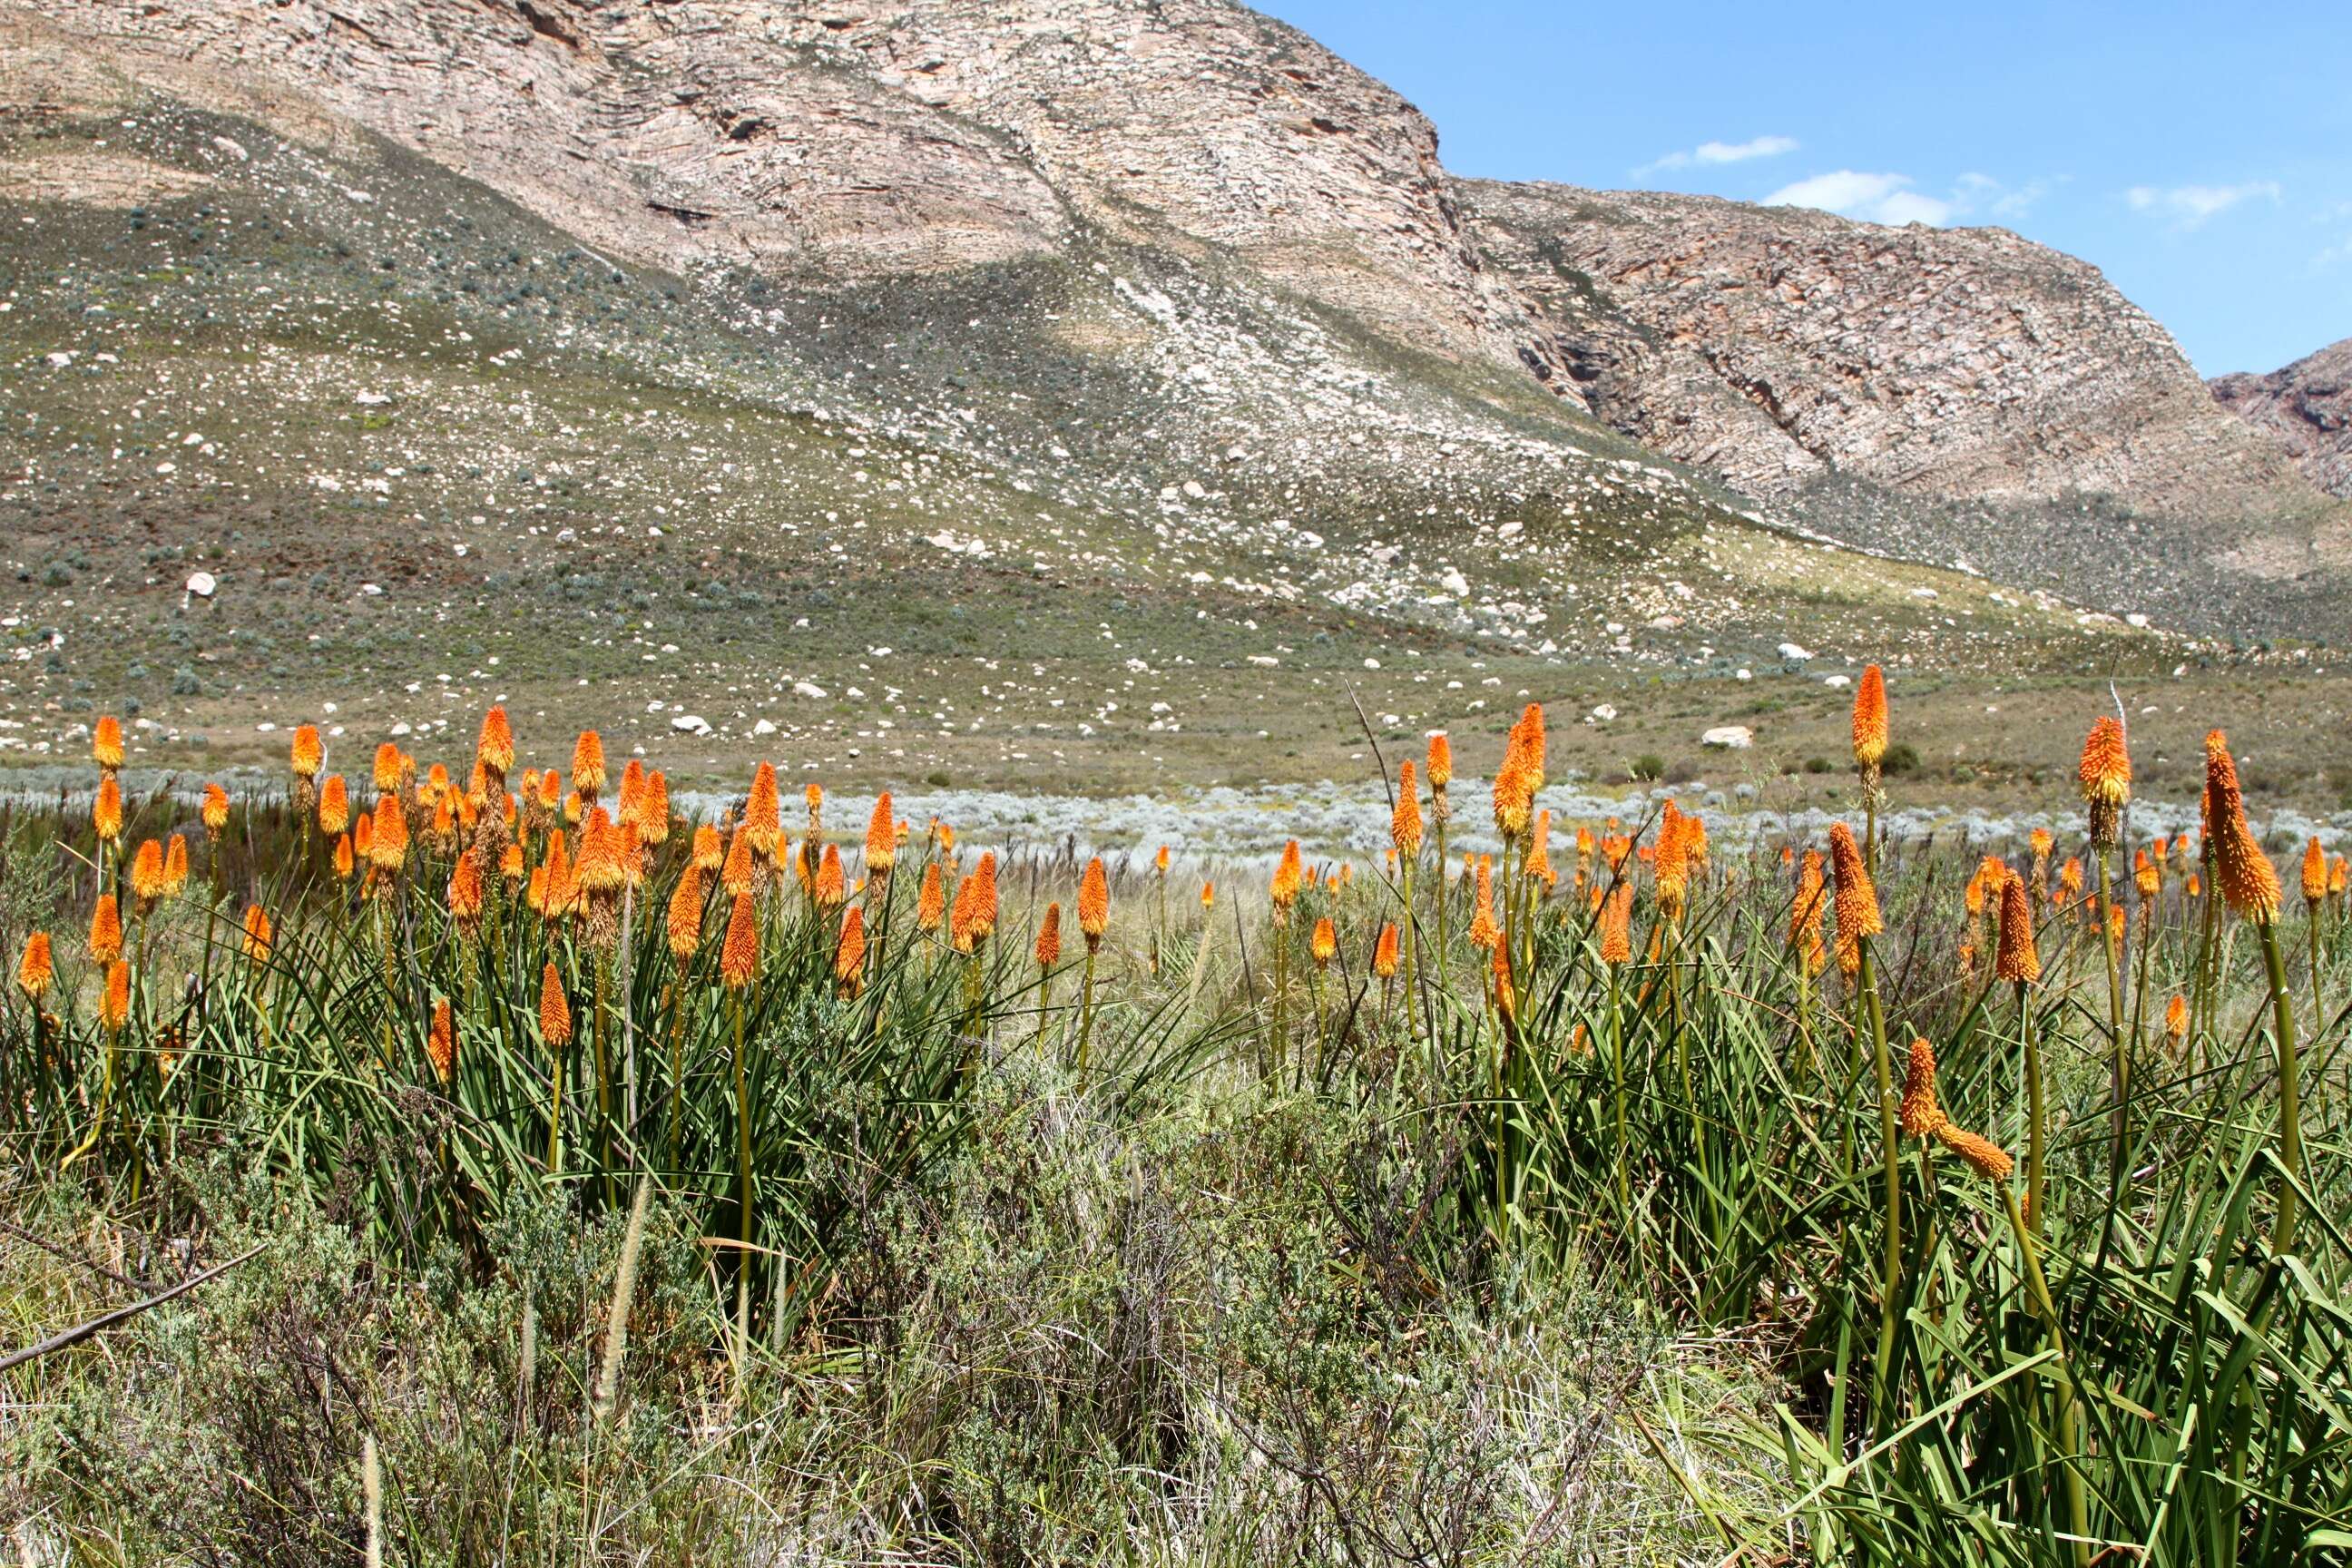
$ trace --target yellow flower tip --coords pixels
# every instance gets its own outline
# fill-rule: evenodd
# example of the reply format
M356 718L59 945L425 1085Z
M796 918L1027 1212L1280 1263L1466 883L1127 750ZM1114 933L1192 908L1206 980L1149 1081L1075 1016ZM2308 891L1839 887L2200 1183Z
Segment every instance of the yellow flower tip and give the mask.
M1873 663L1865 668L1856 686L1852 716L1853 752L1858 765L1866 773L1873 773L1882 764L1887 749L1889 732L1887 702L1882 667Z
M1327 967L1336 954L1338 945L1336 929L1330 917L1319 918L1311 936L1310 953L1318 969Z
M306 723L296 727L289 742L289 769L297 778L306 779L314 778L323 764L323 744L317 726Z
M109 967L100 1007L100 1022L110 1032L119 1032L126 1026L130 1017L130 970L128 963L117 958Z
M595 729L586 729L580 733L575 742L571 767L573 786L585 801L593 801L602 793L607 781L604 749L600 733Z
M1060 929L1061 905L1056 901L1049 902L1044 913L1034 950L1034 959L1041 970L1050 970L1059 962L1061 946Z
M1384 923L1376 940L1371 964L1373 974L1383 980L1391 978L1398 972L1400 943L1399 928L1393 921Z
M1423 837L1423 821L1416 791L1414 763L1408 759L1400 765L1398 788L1391 817L1391 833L1392 845L1400 855L1409 857L1417 853Z
M54 968L51 936L45 931L35 931L27 936L16 975L16 983L21 993L36 1002L50 989L54 982Z
M1108 926L1109 898L1107 875L1102 860L1097 857L1090 859L1082 878L1076 906L1078 924L1091 952L1097 948Z
M456 1063L456 1047L451 1004L446 997L435 999L426 1045L428 1060L438 1080L445 1085L451 1081Z
M100 717L97 721L92 731L92 757L101 769L115 770L122 765L125 754L122 729L119 719L111 715Z
M891 795L886 791L879 795L870 816L864 848L865 862L870 873L888 872L895 863L898 839Z
M1913 1137L1927 1138L1936 1133L1948 1120L1937 1102L1936 1088L1936 1060L1932 1046L1924 1038L1915 1037L1909 1050L1900 1108L1900 1121L1904 1131Z
M271 919L263 905L254 903L247 906L241 922L241 954L249 962L258 963L268 959L274 942L274 933Z
M1990 1181L2000 1181L2008 1178L2014 1167L2013 1158L1990 1140L1946 1121L1936 1129L1934 1135L1948 1149L1979 1175Z
M122 932L117 897L111 893L101 893L96 900L89 933L89 947L92 960L101 964L110 963L121 956L122 949Z
M2215 881L2230 908L2242 917L2267 923L2278 916L2283 895L2276 869L2261 848L2246 821L2239 779L2223 731L2216 729L2206 737L2207 773L2205 798L2206 831L2212 847Z
M2079 785L2084 801L2095 805L2119 807L2130 798L2132 773L2123 726L2118 719L2110 715L2095 720L2083 748L2078 771Z
M539 1018L542 1040L552 1050L560 1051L569 1044L573 1036L573 1020L560 970L553 962L543 964L539 1006Z

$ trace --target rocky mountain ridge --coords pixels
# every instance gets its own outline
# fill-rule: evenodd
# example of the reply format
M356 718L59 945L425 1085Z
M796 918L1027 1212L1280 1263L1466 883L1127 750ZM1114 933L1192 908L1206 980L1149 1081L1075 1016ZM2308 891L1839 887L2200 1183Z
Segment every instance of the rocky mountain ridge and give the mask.
M2214 405L2166 334L2085 266L1998 230L1890 230L1796 209L1455 179L1438 161L1436 129L1404 100L1296 31L1225 0L927 0L888 7L739 0L294 0L123 7L105 0L0 0L0 75L21 127L61 124L154 100L262 128L309 160L392 174L391 149L478 184L574 238L587 259L677 277L740 342L722 354L741 374L675 356L659 373L936 434L1000 464L1092 482L1172 527L1318 539L1320 549L1424 555L1428 575L1496 529L1572 584L1594 550L1638 560L1669 531L1710 516L1808 532L2203 629L2252 632L2326 605L2352 524L2277 443ZM0 163L8 194L116 207L203 199L205 175L83 145ZM1364 596L1345 557L1329 592Z

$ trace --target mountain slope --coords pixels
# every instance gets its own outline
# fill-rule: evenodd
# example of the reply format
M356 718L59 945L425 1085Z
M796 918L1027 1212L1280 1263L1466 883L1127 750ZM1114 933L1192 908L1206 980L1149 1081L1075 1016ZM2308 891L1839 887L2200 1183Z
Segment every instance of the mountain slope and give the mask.
M2221 405L2277 440L2318 486L2339 497L2352 498L2352 338L2347 338L2267 375L2235 374L2215 378L2209 385Z

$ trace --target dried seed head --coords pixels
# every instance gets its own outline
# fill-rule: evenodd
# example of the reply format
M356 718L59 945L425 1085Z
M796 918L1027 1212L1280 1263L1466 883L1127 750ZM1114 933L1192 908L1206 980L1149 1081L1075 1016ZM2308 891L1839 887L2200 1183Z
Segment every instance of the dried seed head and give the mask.
M2265 923L2276 920L2281 905L2281 888L2276 870L2255 839L2246 821L2238 777L2223 732L2217 729L2207 734L2206 831L2213 850L2215 881L2231 909L2243 917Z
M539 1020L543 1041L551 1050L561 1051L570 1043L573 1033L572 1016L559 968L553 962L548 962L543 966L539 1005Z
M1883 671L1877 664L1867 665L1856 686L1852 716L1853 752L1858 765L1866 775L1874 776L1882 764L1887 750L1889 731L1887 702Z
M25 995L37 1002L49 990L54 981L54 968L51 938L47 931L36 931L28 934L16 975L16 984Z
M1091 858L1083 875L1076 905L1077 921L1090 952L1097 949L1108 926L1109 900L1107 875L1099 857Z

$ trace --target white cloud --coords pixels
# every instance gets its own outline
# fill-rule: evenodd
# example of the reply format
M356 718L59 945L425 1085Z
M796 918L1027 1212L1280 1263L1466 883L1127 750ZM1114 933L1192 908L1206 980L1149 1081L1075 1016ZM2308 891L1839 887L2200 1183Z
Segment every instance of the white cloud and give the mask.
M1691 150L1670 153L1632 172L1636 177L1658 171L1700 165L1721 165L1780 155L1798 150L1800 142L1786 135L1761 135L1742 142L1706 142Z
M1810 177L1784 186L1764 198L1764 205L1810 207L1876 222L1896 224L1916 221L1938 224L1950 215L1952 205L1910 191L1911 179L1902 174L1843 170Z
M2126 201L2135 210L2158 214L2170 219L2180 229L2194 229L2215 216L2250 199L2264 198L2274 203L2282 199L2283 190L2277 182L2264 180L2229 185L2192 184L2165 188L2139 184L2126 191Z

